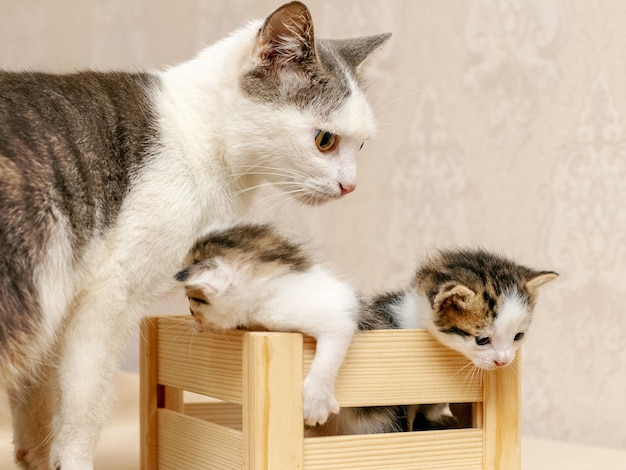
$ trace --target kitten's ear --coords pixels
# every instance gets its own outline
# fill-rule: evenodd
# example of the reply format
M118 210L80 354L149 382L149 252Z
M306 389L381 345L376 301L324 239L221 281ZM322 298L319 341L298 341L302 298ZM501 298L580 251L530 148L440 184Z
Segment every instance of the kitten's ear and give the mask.
M526 285L531 288L535 289L546 283L555 279L560 276L556 272L548 271L541 271L537 272L533 271L526 276Z
M371 54L382 46L391 37L392 33L383 33L383 34L339 40L326 40L331 43L339 54L352 69L356 73L358 73L362 65Z
M187 292L200 290L208 297L221 295L228 290L233 283L235 278L235 274L231 267L224 263L216 262L212 260L206 260L190 265L178 273L175 277L176 280L183 283Z
M315 50L312 18L308 9L304 4L294 1L280 7L268 17L259 31L258 38L259 54L263 65L268 68L276 67L280 68L293 64L297 64L313 60L316 56Z
M476 295L474 291L463 285L454 283L447 283L442 286L434 299L433 304L434 309L437 311L450 307L460 310L464 310L468 308L471 301Z

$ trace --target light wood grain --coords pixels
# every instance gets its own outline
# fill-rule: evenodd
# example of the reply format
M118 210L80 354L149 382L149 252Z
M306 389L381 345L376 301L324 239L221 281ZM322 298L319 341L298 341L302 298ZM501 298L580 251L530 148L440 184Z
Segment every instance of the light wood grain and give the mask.
M158 380L160 384L169 385L222 400L242 404L242 342L243 332L234 330L222 333L208 332L199 333L194 331L189 320L173 317L174 318L162 317L158 323L158 364Z
M476 429L465 430L416 432L412 433L397 433L355 436L343 436L316 438L306 438L304 442L305 470L354 470L358 469L403 470L482 470L483 440L482 430Z
M484 470L519 470L521 466L521 439L520 424L521 384L519 377L521 373L519 352L514 363L507 367L486 373L484 380L484 399L483 403L484 413L483 423L485 435L484 447Z
M243 442L242 433L233 429L204 421L165 409L158 409L158 433L159 437L158 454L158 467L142 467L146 470L201 470L228 470L233 469L242 470L243 466Z
M185 405L185 414L207 421L209 421L223 426L227 426L241 431L243 427L242 422L242 406L230 403L189 403Z
M472 372L463 356L440 345L423 330L364 331L356 336L338 376L336 394L341 406L369 406L417 403L474 402L473 429L314 438L303 438L302 382L315 352L315 341L296 333L242 332L193 332L187 319L167 317L142 324L142 334L146 341L142 349L142 469L200 468L262 470L287 469L323 470L374 469L519 470L521 466L519 416L520 399L519 356L511 367L483 374ZM183 403L183 389L224 401L205 403Z
M473 373L473 366L468 366L469 360L460 354L443 346L435 340L425 330L385 330L361 332L354 338L339 373L335 388L336 397L341 406L377 406L395 404L439 403L454 402L478 402L483 400L481 374ZM313 357L315 349L315 341L311 338L305 338L305 373Z
M303 437L304 431L302 397L302 335L295 333L261 333L251 332L244 336L243 350L244 362L244 390L243 423L245 469L252 470L303 469Z
M142 469L158 469L157 458L157 410L158 402L157 363L157 318L146 318L141 322L140 331L140 429L140 465Z

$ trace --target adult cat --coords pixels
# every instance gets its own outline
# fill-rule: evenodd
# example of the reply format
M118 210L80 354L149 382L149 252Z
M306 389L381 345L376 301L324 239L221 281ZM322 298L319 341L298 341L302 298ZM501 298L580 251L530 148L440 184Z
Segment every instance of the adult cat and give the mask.
M169 288L184 256L208 224L241 214L250 204L252 191L262 180L269 180L305 203L317 204L353 191L356 183L355 154L374 128L373 117L360 86L359 74L363 61L388 38L388 34L348 40L315 40L310 13L304 5L294 1L276 10L263 22L254 22L200 53L195 59L161 73L80 73L69 75L0 72L0 380L9 387L17 459L25 468L74 470L93 468L93 450L112 401L111 383L121 352L145 305Z

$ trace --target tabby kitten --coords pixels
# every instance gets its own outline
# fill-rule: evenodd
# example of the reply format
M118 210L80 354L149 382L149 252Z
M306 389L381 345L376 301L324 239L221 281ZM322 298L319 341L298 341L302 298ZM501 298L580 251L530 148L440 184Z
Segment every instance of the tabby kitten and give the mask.
M410 285L404 290L378 295L367 301L360 314L359 330L408 328L425 328L442 344L461 353L480 369L491 370L509 365L515 357L517 349L522 345L531 324L539 286L559 276L551 271L537 271L518 264L501 256L479 249L443 250L424 262L418 269ZM344 409L324 426L316 430L316 435L337 434L374 433L455 427L456 421L447 403L430 405Z
M350 192L356 185L356 153L374 129L373 114L362 92L361 68L368 56L389 38L388 34L345 40L316 40L308 8L294 1L279 8L264 21L256 21L201 52L196 58L161 73L108 73L84 72L68 75L0 72L0 382L9 388L17 459L24 468L74 470L93 469L93 450L113 399L112 381L122 350L146 305L174 286L173 278L188 251L209 224L241 215L250 206L253 190L265 180L277 184L303 203L318 204Z
M190 311L200 329L207 327L216 330L239 328L302 332L317 339L316 353L303 384L303 406L305 423L312 426L326 422L329 414L339 412L339 407L334 397L335 378L357 327L357 319L360 303L357 292L312 258L301 246L285 238L269 225L240 224L213 231L199 241L189 253L185 262L187 266L175 276L183 284L189 299Z

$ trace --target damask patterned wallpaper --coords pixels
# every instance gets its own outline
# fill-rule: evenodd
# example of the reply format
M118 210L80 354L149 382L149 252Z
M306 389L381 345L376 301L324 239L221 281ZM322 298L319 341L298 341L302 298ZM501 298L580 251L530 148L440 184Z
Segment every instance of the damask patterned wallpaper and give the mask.
M379 133L361 151L358 190L340 202L317 208L303 208L280 202L275 193L263 194L256 210L258 219L280 219L291 231L303 233L322 250L337 270L367 292L400 286L410 277L419 257L439 246L477 244L507 254L530 266L560 271L561 279L543 288L531 333L523 354L524 433L531 435L626 448L626 308L626 41L626 1L579 2L569 0L317 0L310 3L318 36L339 37L393 31L392 42L371 62L369 94L379 116ZM0 67L12 69L30 68L63 71L86 67L136 69L161 67L190 58L201 46L215 40L254 17L263 17L280 2L243 0L224 1L110 0L0 0ZM185 311L185 305L179 296L157 302L154 311Z

